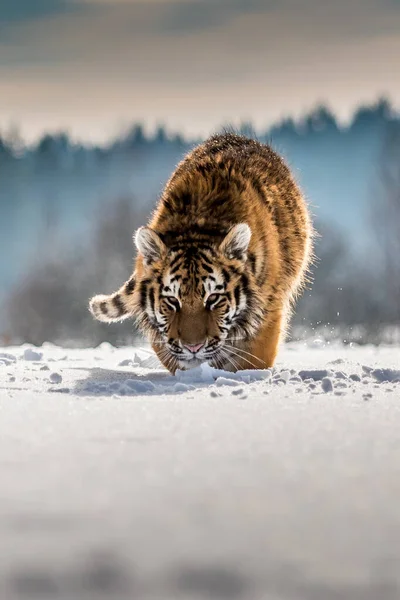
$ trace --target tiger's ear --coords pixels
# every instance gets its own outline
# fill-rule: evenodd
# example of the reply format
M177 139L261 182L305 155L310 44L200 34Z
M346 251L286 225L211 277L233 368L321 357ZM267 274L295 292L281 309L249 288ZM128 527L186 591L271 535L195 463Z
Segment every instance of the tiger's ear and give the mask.
M166 247L165 245L157 233L149 227L143 226L138 229L134 237L135 244L138 250L143 256L147 265L161 258L166 252Z
M251 228L245 223L241 223L234 226L228 233L220 245L220 250L229 258L235 258L239 260L244 260L251 238Z

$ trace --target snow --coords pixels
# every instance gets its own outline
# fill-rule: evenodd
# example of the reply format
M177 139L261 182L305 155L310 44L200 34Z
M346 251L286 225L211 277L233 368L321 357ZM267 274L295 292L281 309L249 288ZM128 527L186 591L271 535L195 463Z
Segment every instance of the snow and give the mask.
M115 348L106 343L94 349L67 349L45 344L39 348L26 345L4 349L0 354L0 598L55 598L172 599L223 598L264 600L354 598L391 600L400 597L400 512L397 505L400 494L400 349L392 346L362 347L312 343L289 343L282 349L276 368L262 371L223 372L205 365L173 376L164 370L149 348Z
M49 378L50 382L55 383L57 384L62 382L62 377L59 373L55 372L54 372L50 374Z
M299 371L299 375L302 380L306 380L311 379L316 381L320 381L327 377L331 374L331 372L325 369L321 369L319 370L303 370Z
M375 378L379 383L388 382L400 382L400 370L387 368L385 369L375 369L370 372L371 376Z
M333 383L331 378L327 377L323 377L321 381L321 385L322 389L325 393L332 392L334 388Z
M24 351L23 356L24 360L29 361L38 361L42 360L43 354L42 352L35 351L34 349L27 347Z

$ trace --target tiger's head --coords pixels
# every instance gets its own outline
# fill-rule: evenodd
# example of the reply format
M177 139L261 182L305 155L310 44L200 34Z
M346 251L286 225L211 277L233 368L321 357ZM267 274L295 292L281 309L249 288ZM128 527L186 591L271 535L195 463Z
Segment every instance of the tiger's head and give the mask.
M157 347L157 352L163 355L164 362L171 364L172 370L193 368L204 362L216 367L222 367L227 361L228 349L238 340L248 339L256 332L262 322L262 310L253 275L247 264L247 252L251 236L250 227L243 222L232 227L219 244L213 244L199 240L183 241L167 246L160 235L148 227L142 227L136 232L135 243L143 261L137 286L139 302L139 323Z

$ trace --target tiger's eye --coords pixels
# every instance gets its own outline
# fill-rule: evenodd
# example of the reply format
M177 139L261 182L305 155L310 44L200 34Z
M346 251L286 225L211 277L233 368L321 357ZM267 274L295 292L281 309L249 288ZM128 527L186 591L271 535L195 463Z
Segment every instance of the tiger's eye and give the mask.
M219 303L223 295L214 293L208 296L206 303L206 308L209 310L213 310Z
M166 302L169 307L172 308L177 311L180 309L180 305L179 301L176 297L172 296L164 296L163 298Z

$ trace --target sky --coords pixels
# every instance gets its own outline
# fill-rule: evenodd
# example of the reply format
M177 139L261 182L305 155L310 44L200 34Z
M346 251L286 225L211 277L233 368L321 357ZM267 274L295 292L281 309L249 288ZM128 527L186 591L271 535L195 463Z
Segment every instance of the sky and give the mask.
M150 130L159 124L191 136L206 135L222 125L251 121L258 130L286 116L298 117L322 102L328 105L343 123L349 119L355 107L361 103L370 103L385 95L400 109L400 0L8 0L0 0L0 133L17 126L28 141L34 140L45 131L68 130L75 139L102 142L120 133L133 122L143 121Z

